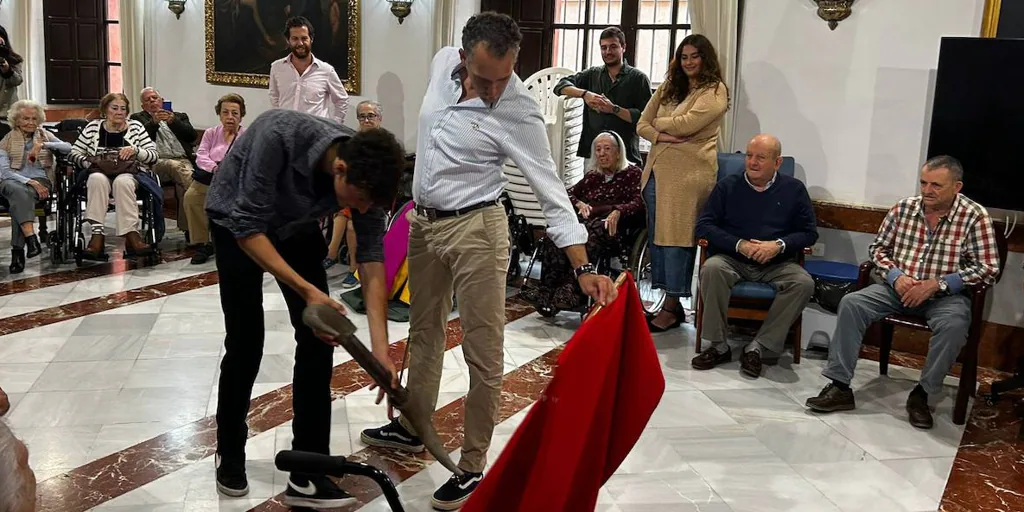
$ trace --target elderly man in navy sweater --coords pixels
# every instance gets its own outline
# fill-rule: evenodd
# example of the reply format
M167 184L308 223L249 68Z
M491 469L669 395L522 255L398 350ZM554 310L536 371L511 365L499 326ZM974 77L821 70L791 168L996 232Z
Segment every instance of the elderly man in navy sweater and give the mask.
M805 307L815 289L813 279L796 261L796 256L806 247L813 245L818 237L815 217L808 193L803 183L795 178L776 173L782 162L780 141L774 136L763 134L754 137L747 146L744 174L728 176L718 183L711 193L696 226L696 236L709 240L709 257L700 270L700 291L703 300L702 337L707 348L691 360L692 367L703 371L732 360L732 352L726 341L727 311L732 287L739 281L769 283L775 287L777 294L755 339L745 347L741 360L741 371L753 377L759 377L762 367L762 352L776 356L781 353L790 327Z

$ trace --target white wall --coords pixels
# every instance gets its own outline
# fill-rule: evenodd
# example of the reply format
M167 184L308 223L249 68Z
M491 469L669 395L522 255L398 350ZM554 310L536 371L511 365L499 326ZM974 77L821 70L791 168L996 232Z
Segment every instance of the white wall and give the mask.
M785 153L796 158L799 177L806 182L813 198L888 207L899 198L916 193L918 171L927 149L927 136L941 36L978 36L985 0L859 0L853 4L853 14L833 32L816 14L812 0L746 0L741 32L739 78L734 105L737 110L732 149L742 149L752 136L763 131L780 136Z
M368 98L380 101L384 109L384 127L392 131L410 150L414 149L418 113L425 88L431 56L433 0L417 0L413 5L412 12L400 26L390 11L390 3L380 1L362 1L362 84L360 96L352 96L346 124L356 127L355 106L360 100ZM228 92L237 92L246 99L249 120L270 107L268 89L213 85L206 83L204 1L187 2L180 20L165 8L153 8L147 15L147 80L173 103L175 110L187 112L196 126L209 127L218 123L213 109L217 99Z

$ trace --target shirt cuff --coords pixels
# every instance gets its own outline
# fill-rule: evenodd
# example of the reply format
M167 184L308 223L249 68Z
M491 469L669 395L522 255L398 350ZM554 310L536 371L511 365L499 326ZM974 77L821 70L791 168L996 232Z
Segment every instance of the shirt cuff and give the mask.
M738 255L740 252L740 244L744 241L741 237L736 243L734 249L734 253L735 251Z
M573 245L584 245L588 242L589 235L584 225L579 223L559 226L548 226L546 230L547 237L561 250Z
M961 292L964 286L964 283L962 277L959 273L952 273L940 278L945 280L948 286L948 290L950 294L956 294Z
M886 280L890 286L894 286L897 279L905 274L899 269L894 267L887 273Z

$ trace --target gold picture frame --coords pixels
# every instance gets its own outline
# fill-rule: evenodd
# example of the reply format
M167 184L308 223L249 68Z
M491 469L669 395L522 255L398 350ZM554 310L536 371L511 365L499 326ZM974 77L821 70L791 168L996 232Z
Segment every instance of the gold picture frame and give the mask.
M986 0L983 14L981 32L981 37L986 38L992 38L996 37L998 29L1000 16L1001 0Z
M287 49L282 50L278 56L265 58L266 72L247 72L230 69L218 69L217 48L217 35L218 23L216 15L219 9L222 13L231 12L236 19L243 6L257 5L255 0L248 2L244 0L205 0L205 27L206 81L211 84L220 85L232 85L256 88L269 88L269 66L272 61L287 55ZM340 75L342 70L347 71L341 78L347 93L355 95L361 94L361 0L343 0L341 4L347 4L347 41L344 64L335 56L318 57L333 65ZM245 56L251 60L264 43L258 40L256 47L245 47ZM263 32L268 44L281 32L275 28ZM324 35L318 32L314 38L314 48ZM275 50L263 47L264 53ZM273 41L279 46L281 41ZM290 8L291 2L285 2Z

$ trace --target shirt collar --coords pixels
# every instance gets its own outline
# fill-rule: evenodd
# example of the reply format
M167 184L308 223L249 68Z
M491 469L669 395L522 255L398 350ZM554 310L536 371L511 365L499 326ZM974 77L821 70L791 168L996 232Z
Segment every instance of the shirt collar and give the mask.
M963 202L961 200L962 194L958 193L955 197L948 212L942 216L946 218L954 218L962 206ZM924 215L923 200L922 196L918 196L917 200L913 206L913 215Z
M310 67L316 66L317 67L321 67L324 62L316 57L311 52L312 63L311 61ZM284 58L286 62L294 68L293 54L289 53L289 55Z
M771 180L767 183L762 191L768 190L774 183L778 177L778 172L776 171ZM743 173L744 179L749 186L756 191L757 189L754 184L751 183L748 176L745 170Z
M463 86L461 73L465 68L465 64L461 61L454 67L450 77L455 82L461 94ZM512 86L512 79L510 79L500 97L492 104L485 104L480 99L480 103L491 109L495 108L497 104L505 95L508 91L509 87Z

